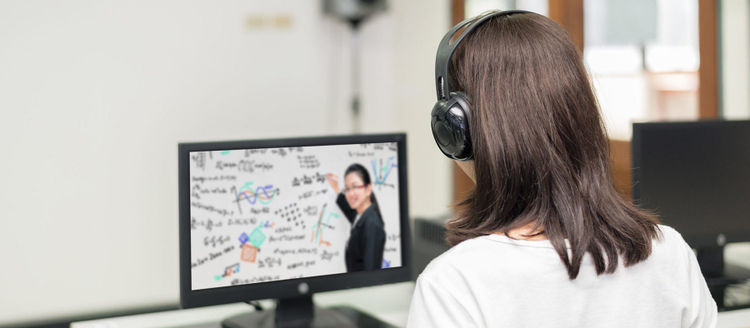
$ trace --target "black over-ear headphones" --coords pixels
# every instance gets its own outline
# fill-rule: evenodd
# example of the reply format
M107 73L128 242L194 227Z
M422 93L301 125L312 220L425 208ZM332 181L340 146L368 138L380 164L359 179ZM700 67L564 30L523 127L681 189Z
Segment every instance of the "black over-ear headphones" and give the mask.
M467 95L462 92L451 92L448 72L451 56L462 40L475 28L491 18L504 15L519 13L531 13L523 10L509 10L492 12L478 18L473 17L465 20L452 28L443 38L438 47L435 70L436 78L437 102L434 106L431 115L431 125L433 136L440 150L448 157L455 160L468 161L473 160L472 143L469 128L469 124L471 117L471 111ZM465 27L463 33L452 43L450 42L456 32Z

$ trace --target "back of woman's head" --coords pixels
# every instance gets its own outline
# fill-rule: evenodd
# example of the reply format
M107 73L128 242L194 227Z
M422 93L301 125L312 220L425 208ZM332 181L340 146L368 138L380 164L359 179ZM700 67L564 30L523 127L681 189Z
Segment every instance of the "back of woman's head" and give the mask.
M620 256L628 267L650 256L652 238L657 238L656 218L637 209L616 192L609 171L608 143L596 100L580 54L563 28L545 16L529 13L515 13L491 18L476 28L462 40L450 62L450 82L454 89L465 92L470 99L471 113L470 130L473 144L476 187L468 197L459 203L459 216L448 224L448 242L453 245L470 238L496 232L505 232L532 224L535 230L546 234L565 265L572 280L577 276L583 255L588 251L592 254L598 274L614 272ZM565 238L570 242L571 254L567 252Z

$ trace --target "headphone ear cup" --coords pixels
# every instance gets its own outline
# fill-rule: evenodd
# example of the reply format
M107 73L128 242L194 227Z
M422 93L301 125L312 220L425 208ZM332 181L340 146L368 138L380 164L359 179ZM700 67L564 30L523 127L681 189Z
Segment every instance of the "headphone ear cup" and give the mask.
M470 111L468 98L463 92L450 92L451 99L438 101L433 108L431 116L431 125L433 136L440 150L448 157L455 160L469 161L473 160L473 155L472 146L469 128L470 116Z

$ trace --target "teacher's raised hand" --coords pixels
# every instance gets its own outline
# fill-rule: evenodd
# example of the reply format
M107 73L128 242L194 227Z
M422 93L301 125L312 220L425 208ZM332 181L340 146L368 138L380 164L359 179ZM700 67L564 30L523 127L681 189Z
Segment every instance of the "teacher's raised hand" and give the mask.
M341 191L340 190L338 182L338 177L337 175L332 173L328 173L326 176L326 178L329 183L333 189L336 194L337 194Z

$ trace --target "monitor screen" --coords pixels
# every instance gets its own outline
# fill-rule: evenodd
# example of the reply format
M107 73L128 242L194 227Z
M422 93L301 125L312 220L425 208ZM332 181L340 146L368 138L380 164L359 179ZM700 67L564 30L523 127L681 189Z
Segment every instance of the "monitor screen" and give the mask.
M671 226L680 232L688 243L695 247L723 246L722 242L750 241L750 185L750 121L703 121L698 122L648 123L634 124L633 145L633 195L636 203L657 213L664 224Z
M293 281L328 278L395 270L404 266L404 244L402 238L406 222L403 160L405 143L392 138L360 136L354 139L342 137L275 140L181 145L181 161L187 181L181 181L181 213L183 223L189 227L188 242L182 245L183 259L189 253L189 291L199 291ZM334 285L324 288L329 290L370 284L360 275L360 284Z

